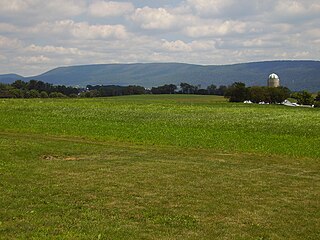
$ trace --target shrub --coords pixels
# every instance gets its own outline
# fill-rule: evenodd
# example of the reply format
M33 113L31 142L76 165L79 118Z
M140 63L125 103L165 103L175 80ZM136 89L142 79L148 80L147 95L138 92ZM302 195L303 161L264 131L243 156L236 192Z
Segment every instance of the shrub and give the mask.
M30 98L40 98L40 94L37 90L33 89L29 91L29 94Z
M77 98L78 96L79 95L73 93L68 96L71 98Z
M314 97L313 99L312 94L306 91L302 91L297 93L292 94L292 97L296 99L298 103L298 104L305 105L312 105L314 102Z
M248 99L248 89L246 88L244 83L240 82L236 82L229 86L225 94L225 97L228 97L230 102L243 102L243 101Z
M40 97L43 98L48 98L49 97L47 92L43 91L40 93Z
M58 98L58 92L51 92L49 95L50 98Z
M315 101L314 103L314 107L319 108L320 108L320 101Z
M17 98L23 98L24 96L24 91L20 89L10 89L9 92L12 96L12 97Z

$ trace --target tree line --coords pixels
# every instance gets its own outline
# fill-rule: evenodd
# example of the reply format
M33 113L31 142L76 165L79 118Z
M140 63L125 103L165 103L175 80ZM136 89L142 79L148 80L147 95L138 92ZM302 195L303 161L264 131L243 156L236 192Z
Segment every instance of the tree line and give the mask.
M113 96L132 95L136 95L145 94L146 92L145 88L141 86L131 85L127 86L109 85L97 85L93 86L91 85L87 85L86 89L87 90L79 94L81 95L79 96L83 95L86 97L104 97Z
M17 80L11 84L6 84L0 83L0 98L44 98L85 97L89 98L94 97L101 97L144 94L186 94L209 95L217 95L224 96L229 99L230 102L242 102L249 100L254 103L264 102L267 103L280 103L291 97L297 100L297 103L303 105L315 105L316 107L320 107L320 91L315 98L311 93L306 91L296 92L291 92L287 87L276 87L278 88L255 86L247 87L243 82L236 82L228 86L222 85L218 87L214 84L202 89L200 85L193 85L183 82L179 85L171 84L167 84L149 89L146 89L141 86L131 85L127 86L109 85L87 85L86 88L79 88L61 85L54 86L56 85L35 80L31 80L27 82L21 80Z
M78 88L61 85L54 86L56 85L35 80L31 80L27 82L21 80L17 80L11 84L6 84L0 83L0 98L47 98L80 97L98 97L119 96L126 95L149 94L189 94L212 95L219 95L223 96L227 88L226 86L219 86L211 85L204 89L201 88L200 85L193 85L186 83L182 83L178 86L173 84L166 84L162 86L154 87L147 89L141 86L131 85L127 86L109 85L87 85L86 88Z
M204 89L199 85L193 85L186 83L180 83L180 85L168 84L161 86L151 88L150 93L155 94L186 94L209 95L219 95L228 98L230 102L239 102L250 101L253 103L261 103L261 102L273 104L280 103L289 98L296 99L297 103L301 105L313 105L316 107L320 107L320 91L315 98L309 91L292 92L287 87L279 86L281 87L276 87L256 86L246 87L245 83L240 82L236 82L228 86L222 85L218 87L213 84Z
M247 100L249 100L254 103L264 102L267 103L280 103L290 97L291 92L288 88L284 87L264 87L258 86L246 87L245 83L240 82L236 82L229 86L228 87L225 93L225 97L229 98L230 103L231 102L243 102Z
M86 88L79 88L62 85L56 85L35 80L31 80L27 82L21 80L17 80L11 84L6 84L0 83L0 98L62 98L69 97L73 98L80 97L96 97L119 96L124 95L145 94L145 88L140 86L123 86L109 85L105 86L103 85L99 85L93 86L88 84Z
M210 85L206 88L201 88L201 86L199 85L192 85L184 82L179 84L178 86L174 84L166 84L162 86L154 87L151 88L150 93L155 94L187 94L208 95L218 95L223 96L227 88L226 86L222 85L218 87L214 84Z
M11 84L4 84L0 83L0 98L47 98L49 97L54 98L73 97L77 97L78 93L79 93L79 89L72 87L68 87L63 85L59 85L55 86L51 84L40 81L35 80L31 80L27 82L21 80L17 80Z
M244 83L240 82L236 82L231 85L227 87L224 97L229 98L229 102L239 102L250 101L254 103L258 103L262 102L267 103L281 103L285 100L289 98L296 99L297 103L301 105L313 105L316 107L320 107L320 91L315 98L309 91L291 92L288 88L280 86L281 87L264 87L258 86L246 87Z

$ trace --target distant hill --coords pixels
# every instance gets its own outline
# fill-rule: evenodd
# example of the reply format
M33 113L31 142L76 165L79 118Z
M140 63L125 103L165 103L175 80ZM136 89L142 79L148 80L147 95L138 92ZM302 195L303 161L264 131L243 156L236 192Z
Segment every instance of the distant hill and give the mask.
M3 83L11 83L15 81L16 80L20 79L24 79L25 78L21 76L16 74L2 74L4 75L0 75L0 82Z
M320 61L268 61L266 62L258 62L227 65L207 65L209 66L178 63L158 63L116 64L107 64L60 67L37 76L27 77L22 77L18 75L0 75L0 82L12 82L17 79L26 80L34 79L55 84L74 85L85 86L89 84L94 85L98 84L111 85L140 85L145 87L149 87L172 83L177 84L184 82L192 84L201 84L203 88L210 84L221 85L228 85L234 82L239 81L244 82L248 86L256 85L261 86L265 86L269 74L274 72L280 77L281 85L289 88L292 90L299 90L320 91Z

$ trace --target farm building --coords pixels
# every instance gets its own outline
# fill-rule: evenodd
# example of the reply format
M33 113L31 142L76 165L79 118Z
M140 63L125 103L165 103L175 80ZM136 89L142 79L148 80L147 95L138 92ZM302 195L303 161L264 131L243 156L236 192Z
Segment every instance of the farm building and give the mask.
M280 80L277 74L273 73L271 74L270 74L268 78L267 85L269 87L279 87L280 85Z

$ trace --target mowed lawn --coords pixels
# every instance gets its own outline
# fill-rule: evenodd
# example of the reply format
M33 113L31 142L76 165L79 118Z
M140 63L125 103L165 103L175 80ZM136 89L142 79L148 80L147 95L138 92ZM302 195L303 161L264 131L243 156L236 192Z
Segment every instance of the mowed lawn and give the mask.
M224 98L212 96L162 95L147 95L107 98L85 99L0 99L0 239L320 239L320 109L293 108L276 105L229 104Z

